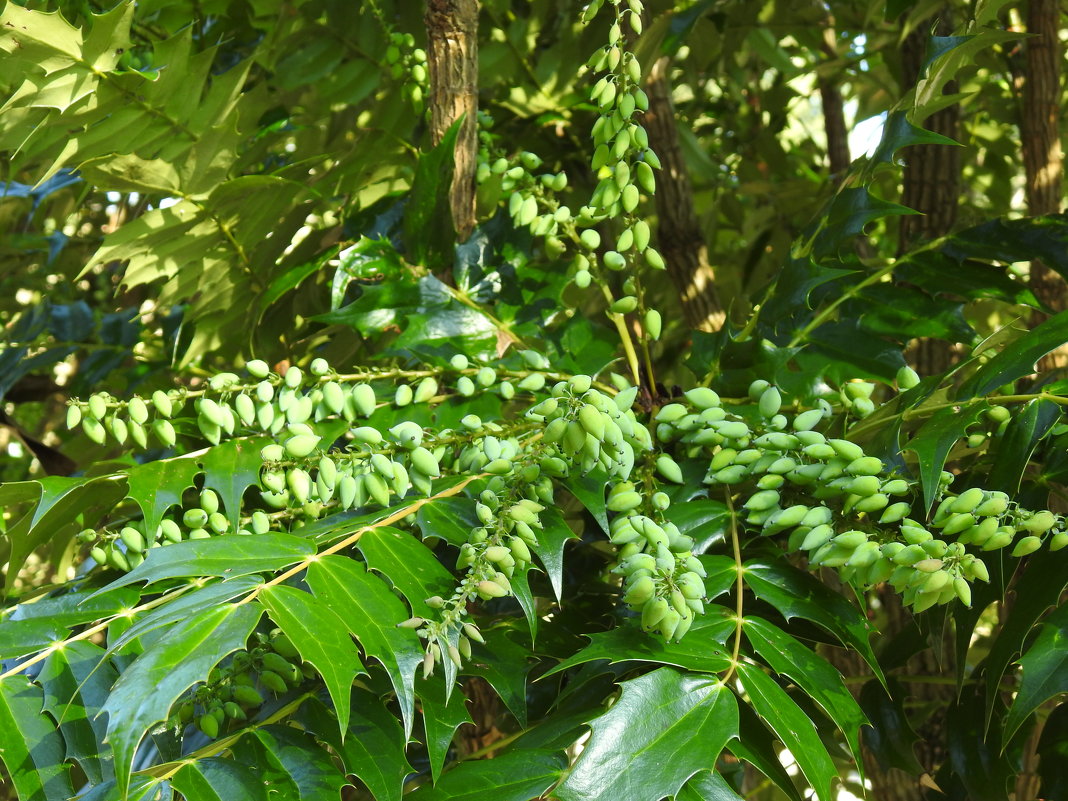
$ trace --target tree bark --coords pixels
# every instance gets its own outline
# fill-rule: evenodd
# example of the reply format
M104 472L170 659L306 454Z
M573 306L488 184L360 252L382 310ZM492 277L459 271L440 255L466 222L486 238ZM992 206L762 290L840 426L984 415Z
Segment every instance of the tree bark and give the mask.
M1022 149L1026 175L1025 194L1030 214L1035 216L1060 212L1063 189L1063 157L1059 131L1060 103L1060 50L1058 38L1059 10L1057 0L1030 0L1027 11L1027 30L1031 37L1025 43L1026 69L1023 79L1022 111L1020 124ZM1031 262L1030 286L1037 299L1056 312L1063 311L1068 305L1064 280L1038 260ZM1044 370L1068 365L1068 353L1062 348L1042 358L1038 368ZM1031 321L1036 324L1046 318L1045 313L1036 313Z
M921 213L900 217L898 255L906 253L919 243L949 234L956 222L960 183L960 153L958 148L944 145L912 145L905 152L906 164L903 179L902 204ZM914 341L907 358L923 376L942 373L956 361L957 353L950 342L928 338ZM905 85L914 86L919 79L929 35L925 25L910 33L902 43L902 61ZM956 140L959 120L959 105L954 104L929 115L922 125L932 131ZM956 92L955 81L946 86L946 93Z
M438 144L452 124L463 115L464 119L456 140L454 170L450 194L450 203L454 227L461 242L468 237L475 224L475 175L477 164L478 59L477 38L479 0L428 0L424 21L428 37L427 54L428 58L430 127L433 144Z
M653 64L647 83L649 107L642 120L649 137L650 147L660 159L662 168L658 176L655 197L658 221L657 232L659 249L664 258L669 276L678 291L685 320L691 328L704 331L716 331L722 326L725 316L715 286L715 275L707 257L707 249L693 203L692 188L680 147L667 73L670 62L669 57L662 57Z
M845 122L844 105L836 79L817 69L817 82L820 94L827 144L828 167L832 183L836 186L840 183L851 163L848 141L848 133ZM833 18L828 16L826 27L824 28L821 49L830 61L837 60L839 56L836 47L836 38Z

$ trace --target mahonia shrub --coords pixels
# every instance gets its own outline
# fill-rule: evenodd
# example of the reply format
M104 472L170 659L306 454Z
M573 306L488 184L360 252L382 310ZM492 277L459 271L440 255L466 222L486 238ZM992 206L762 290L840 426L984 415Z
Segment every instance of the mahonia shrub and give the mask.
M758 312L744 329L694 341L695 381L668 390L653 377L666 321L650 292L666 268L647 210L662 167L641 120L649 105L635 43L644 32L642 0L593 0L575 21L602 35L583 74L590 183L503 138L490 114L478 114L476 183L494 221L525 247L513 275L565 274L573 304L558 316L602 310L616 340L599 370L585 370L549 330L540 342L501 328L496 353L449 339L444 347L372 351L362 360L333 360L327 339L271 361L236 355L226 369L199 369L114 391L100 386L66 404L66 427L108 455L81 473L2 484L10 609L0 628L0 757L20 799L322 798L427 799L701 799L741 797L745 773L759 772L783 797L833 799L842 784L863 793L865 726L881 734L866 747L911 771L900 745L899 689L872 643L874 608L896 603L931 633L953 620L960 655L990 603L1001 604L1011 585L1018 598L984 664L955 706L987 750L1010 751L1064 684L1056 644L1065 631L1062 606L1026 637L1066 585L1067 520L1020 483L1031 466L1065 451L1064 386L1030 382L1035 360L1060 343L1066 322L1058 315L1000 351L982 348L954 373L921 379L896 352L887 369L810 374L820 349L803 350L854 289L831 301L784 343ZM133 5L121 3L82 33L57 16L8 5L1 49L16 55L15 36L26 35L34 53L10 58L27 76L13 130L31 123L51 82L80 77L86 84L56 112L102 138L132 96L130 112L173 121L165 84L193 66L151 73L147 54L131 69L106 53L128 36ZM373 3L383 49L375 65L389 72L413 115L423 114L428 86L428 54ZM125 283L138 286L156 226L196 239L161 208L119 229L87 269L126 260ZM180 145L155 142L126 159L79 141L50 167L90 165L98 173L179 163ZM203 113L188 120L200 148L243 118L226 71L212 79ZM357 328L416 301L387 292L407 280L396 272L370 283L350 311ZM833 200L797 253L859 232ZM474 723L467 702L485 685L495 721L481 746L462 745L458 730ZM403 257L388 239L364 238L349 256L393 269ZM236 237L203 197L192 191L173 208L216 221L224 239ZM448 165L455 128L418 164L421 180ZM996 690L1019 651L1025 668L1015 697L1007 702ZM855 696L841 671L846 650L863 664L864 689ZM913 126L887 132L890 153L920 135ZM190 59L185 39L160 46L172 65ZM62 579L34 584L27 571L50 563ZM477 306L471 295L427 281L426 288ZM776 309L797 287L773 288L765 308ZM954 762L940 781L970 787ZM248 182L241 202L254 205L261 185ZM881 267L863 279L871 285L891 275ZM336 324L346 309L333 308L321 321ZM410 207L427 206L416 185Z

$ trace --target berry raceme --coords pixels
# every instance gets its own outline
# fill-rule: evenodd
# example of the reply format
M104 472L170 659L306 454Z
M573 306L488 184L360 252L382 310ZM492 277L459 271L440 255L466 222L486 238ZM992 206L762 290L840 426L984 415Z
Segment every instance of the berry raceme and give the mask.
M654 413L655 438L633 411L638 390L619 378L616 392L586 376L558 377L541 354L524 350L511 365L476 365L460 354L436 370L337 372L322 360L275 375L261 361L247 364L247 379L229 372L212 377L203 389L121 401L102 394L72 405L74 424L120 418L139 426L192 411L205 438L267 434L274 440L261 447L260 501L242 509L224 509L214 490L204 489L179 510L169 510L154 532L135 519L78 535L96 561L122 571L138 566L149 550L179 541L292 529L333 512L390 506L414 495L429 496L439 475L483 477L475 509L480 522L459 549L456 568L464 573L452 597L432 600L438 616L411 622L427 645L424 670L429 674L442 659L463 661L477 630L467 614L469 603L511 596L511 578L530 567L546 507L554 504L554 480L598 470L607 474L611 542L619 548L614 572L622 577L623 601L640 616L644 627L669 640L682 638L704 606L703 568L692 552L694 542L665 517L671 501L658 485L685 481L678 459L707 458L706 484L737 487L746 525L767 535L784 535L791 550L806 552L812 565L836 568L861 587L889 581L917 611L956 598L970 602L970 582L987 578L980 552L1009 547L1016 556L1068 544L1063 517L1020 509L1003 494L974 488L955 496L944 492L953 477L946 472L935 512L924 522L916 482L892 473L855 443L820 432L831 425L832 406L823 400L813 409L791 412L779 389L762 380L751 385L747 406L724 404L713 390L698 386ZM386 405L398 410L494 391L504 400L528 403L526 413L500 422L466 414L455 429L432 430L410 420L377 425L369 418ZM858 401L871 398L871 386L855 381L838 395L853 414ZM339 440L323 440L323 424L346 423Z
M1016 507L1005 493L972 488L957 495L945 492L954 476L942 473L938 505L926 525L914 519L924 514L918 482L895 474L853 442L826 436L817 429L832 412L829 404L791 416L783 414L780 390L762 380L751 385L749 395L756 407L756 417L745 417L726 408L711 389L697 388L685 393L685 401L662 407L656 416L658 440L675 443L691 457L708 456L705 484L739 486L747 525L765 535L788 534L788 548L808 553L810 565L837 568L845 579L865 588L888 581L917 612L956 599L970 605L972 580L988 580L986 565L975 552L997 550L1016 542L1012 555L1019 557L1035 551L1046 542L1053 551L1068 545L1065 519L1048 511L1033 512ZM864 418L875 410L858 402L871 400L873 385L853 381L839 393L848 412Z
M268 634L261 632L255 633L248 649L235 652L225 664L213 669L204 683L195 686L173 706L168 721L168 728L181 730L192 724L210 739L215 739L231 725L238 725L255 715L268 698L286 694L318 676L312 665L304 664L287 636L278 628Z

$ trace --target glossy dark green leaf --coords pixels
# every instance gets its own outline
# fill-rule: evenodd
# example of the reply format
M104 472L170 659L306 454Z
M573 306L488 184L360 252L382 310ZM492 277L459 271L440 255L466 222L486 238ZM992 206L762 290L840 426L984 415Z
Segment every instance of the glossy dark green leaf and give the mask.
M138 637L160 627L181 621L192 615L198 614L247 593L263 582L262 578L255 576L245 576L225 581L215 582L190 590L171 601L148 612L138 619L109 645L108 651L109 655L119 650Z
M929 418L906 445L906 449L915 452L918 458L920 479L924 494L925 508L929 511L932 506L946 459L954 445L964 436L968 428L981 418L986 408L984 404L974 404L961 409L950 407L938 410Z
M436 786L425 785L407 796L412 801L485 801L488 797L498 801L530 801L541 797L558 779L567 764L566 758L558 752L532 750L507 753L488 760L472 760L460 763L442 775Z
M447 699L443 682L432 677L419 683L419 695L432 780L436 783L441 774L441 770L456 731L461 725L472 722L467 708L465 695L453 691Z
M1053 552L1044 551L1039 558L1027 560L1025 572L1015 581L1016 597L992 645L984 665L987 697L991 705L987 711L988 716L992 714L994 700L1003 676L1011 661L1022 651L1025 640L1035 624L1049 608L1056 605L1064 588L1068 583L1068 548Z
M1031 217L1000 217L952 234L939 249L954 260L977 259L1009 263L1016 263L1037 259L1064 276L1068 271L1068 216L1062 213ZM969 287L960 287L957 291L968 291ZM1037 305L1033 298L1030 303Z
M911 123L905 111L898 110L890 113L885 120L881 140L870 158L872 164L893 163L899 150L905 147L926 144L937 144L951 146L958 146L954 140Z
M155 643L126 668L115 684L102 710L108 714L108 740L115 754L115 772L119 787L124 791L129 782L131 765L137 747L150 727L166 719L171 706L186 689L207 677L208 672L230 652L244 647L263 610L257 603L240 605L226 604L216 606L189 618Z
M173 506L180 506L184 491L194 486L194 479L202 471L198 462L194 457L184 456L175 458L150 461L132 467L125 471L128 485L127 496L136 502L142 511L146 531L155 533L167 510Z
M423 539L439 538L456 547L468 541L472 530L481 525L475 516L475 500L460 496L454 496L440 499L421 507L416 514L416 521Z
M537 603L529 584L529 575L532 568L528 565L524 565L522 569L517 569L510 578L512 593L522 610L528 626L532 645L536 644L539 619L538 616Z
M957 397L962 400L988 394L996 388L1034 372L1035 364L1045 355L1068 341L1068 310L1053 315L1002 349L961 385Z
M188 799L199 801L232 801L236 799L251 801L268 801L267 789L250 770L232 759L208 758L187 764L178 771L171 780L175 789L179 791Z
M0 627L0 658L5 659L30 654L44 649L54 642L63 640L68 633L68 629L47 619L5 621Z
M847 688L839 671L813 650L768 622L756 617L747 617L743 631L756 652L775 672L790 679L819 704L844 735L857 765L864 766L860 745L860 730L867 722L865 715Z
M956 776L962 783L970 801L1002 801L1009 796L1009 784L1016 772L1011 755L1001 749L1000 712L1003 708L999 700L989 703L983 697L982 688L976 684L967 685L957 700L946 711L946 740L950 763ZM989 706L998 706L999 714L988 723L983 710Z
M405 736L410 735L414 713L414 676L423 656L420 640L411 628L398 628L397 624L409 617L403 604L379 577L368 572L362 563L337 555L328 555L309 566L306 580L314 595L341 617L351 634L356 637L367 656L377 659L386 669L396 692L405 724L404 729Z
M691 777L675 797L675 801L742 801L741 797L734 790L721 776L713 772L705 772Z
M587 635L590 644L544 674L546 677L576 665L598 660L607 660L611 664L632 661L640 661L673 666L696 672L717 673L726 670L730 664L730 657L725 645L735 630L734 611L721 606L711 605L694 622L689 632L681 641L666 643L660 638L643 631L634 619L606 632Z
M1068 606L1061 606L1043 621L1039 635L1021 657L1020 662L1023 673L1019 690L1005 718L1003 725L1004 737L1009 740L1030 714L1049 698L1068 691Z
M713 600L724 593L736 587L737 583L738 572L735 560L730 557L719 555L710 555L706 554L699 557L699 558L707 573L704 581L706 592L706 596L709 600Z
M71 643L48 656L37 678L44 691L44 707L59 724L59 730L66 747L66 758L76 760L91 783L99 783L114 777L109 751L103 744L107 729L106 720L96 717L118 675L114 667L106 663L100 664L105 652L99 646L83 641Z
M919 740L909 721L903 705L906 694L905 688L891 676L887 681L890 692L876 680L865 682L859 696L859 702L871 726L865 729L863 737L865 745L875 756L884 772L892 768L897 768L911 775L919 775L924 771L915 754L914 747Z
M324 599L320 600L305 591L285 585L274 585L263 590L259 597L271 618L289 638L303 660L313 665L323 678L334 704L342 733L347 730L351 689L355 676L365 671L345 620Z
M896 343L865 330L860 320L852 318L824 324L815 329L807 338L811 350L832 362L826 366L824 375L838 382L846 381L850 375L872 378L890 382L905 362L900 348Z
M402 797L404 778L413 771L405 756L406 737L394 714L376 697L367 691L355 691L352 700L352 715L341 755L348 774L354 775L364 783L377 801L397 801Z
M387 577L393 585L407 600L414 615L432 618L436 612L425 604L425 599L437 595L448 598L454 587L453 577L438 561L428 547L411 534L392 527L379 527L367 533L358 541L357 546L363 554L369 567Z
M809 574L782 562L752 561L746 563L745 582L758 598L772 605L788 620L798 617L810 620L836 637L845 645L856 650L872 668L876 675L882 679L882 673L871 647L869 638L873 630L866 618L842 596L832 591Z
M304 560L315 552L315 546L306 539L289 534L270 532L265 534L246 536L220 536L198 540L188 540L147 551L146 560L125 575L108 585L108 589L143 581L150 584L167 578L217 576L228 579L262 572L279 570Z
M769 729L748 704L738 704L739 718L739 736L728 743L727 748L734 756L756 768L792 801L802 801L802 795L780 760L774 737Z
M0 679L0 755L18 797L30 801L66 801L74 792L69 774L70 766L64 763L66 757L63 739L50 718L43 714L44 698L41 689L20 674Z
M124 801L158 801L172 798L169 781L157 779L149 776L133 775L131 779L127 795ZM120 798L117 784L114 779L95 786L84 794L77 797L79 801L115 801Z
M833 786L837 771L811 720L778 684L758 668L743 662L738 664L737 670L749 700L757 713L773 730L782 743L789 749L819 799L833 799Z
M1039 757L1038 773L1041 778L1040 797L1055 799L1066 797L1068 790L1068 703L1060 703L1050 714L1045 722L1037 749Z
M921 78L917 83L914 105L916 110L926 115L937 109L937 103L945 87L963 66L972 63L977 53L986 48L1017 38L1020 34L1002 29L981 28L966 36L932 36L929 41Z
M36 490L36 503L25 515L5 531L10 547L5 588L11 593L16 578L27 557L37 548L49 541L59 540L63 533L73 533L83 526L76 520L80 514L84 521L95 524L99 514L113 507L125 492L125 480L112 477L87 477L69 478L61 476L47 476L30 483ZM17 491L22 498L24 490L20 487Z
M1039 399L1028 403L1014 413L1004 431L996 441L991 469L984 483L984 488L1003 491L1013 496L1017 494L1022 476L1038 444L1061 418L1061 405L1049 400Z
M692 537L696 543L692 551L697 554L703 554L711 547L723 541L729 529L730 514L725 504L721 501L704 498L672 504L665 513L666 519L675 524L683 535Z
M232 532L240 527L241 500L246 488L259 484L259 476L263 461L259 454L263 446L272 440L266 436L228 440L210 448L200 457L199 462L204 472L204 487L215 491L221 500L222 510L229 520Z
M74 592L19 605L5 620L5 627L10 621L21 620L46 620L55 625L67 627L103 619L135 606L139 598L139 593L132 589L117 589L101 594L91 593L86 591Z
M738 712L735 697L717 678L682 673L670 668L662 668L621 684L622 695L609 710L591 722L592 735L580 757L556 792L561 801L599 801L603 799L658 799L675 794L692 775L713 765L726 743L738 734Z
M453 178L453 153L462 120L453 123L437 145L420 156L403 220L408 262L425 265L433 271L452 264L452 245L455 237L449 202L449 193Z
M516 638L508 636L511 629L503 627L481 631L486 641L485 645L475 643L472 647L472 658L464 666L461 672L465 675L479 676L489 683L521 726L527 726L527 676L531 666L529 661L532 654L529 645L517 643ZM445 688L448 693L451 683L447 683Z
M607 476L599 469L585 475L573 475L564 481L564 486L576 497L595 519L605 533L609 533L605 496L604 494Z
M914 211L898 204L880 199L863 187L849 187L840 190L834 197L822 217L819 230L811 240L803 245L800 253L807 254L809 246L815 260L835 256L845 243L862 232L865 226L874 221L889 216L913 214Z
M273 725L256 729L254 735L263 746L270 762L289 776L297 790L296 799L300 801L338 801L341 789L347 782L330 757L311 737L287 726Z
M562 598L563 586L563 562L564 548L568 540L577 538L577 536L566 523L556 507L549 507L539 514L543 528L537 532L537 544L531 549L541 562L548 576L555 595L558 601Z

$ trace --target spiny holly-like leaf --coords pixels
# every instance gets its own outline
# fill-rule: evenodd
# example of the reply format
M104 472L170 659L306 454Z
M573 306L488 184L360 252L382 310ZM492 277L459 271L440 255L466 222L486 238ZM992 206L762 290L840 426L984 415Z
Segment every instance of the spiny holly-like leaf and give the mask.
M529 646L516 642L519 636L508 636L515 630L505 625L491 630L483 630L482 634L487 641L485 645L474 643L472 647L472 659L463 666L462 674L479 676L487 681L497 693L508 709L524 728L527 724L527 675L530 669L531 650ZM446 684L446 693L450 690L451 682Z
M74 792L69 774L71 766L64 764L66 757L64 743L51 718L43 714L44 700L41 688L32 683L23 675L19 674L0 679L0 756L19 798L46 801L66 801Z
M713 772L705 772L692 777L675 797L675 801L742 801L741 798L721 776Z
M208 758L189 763L180 769L171 780L174 787L188 799L195 799L199 801L232 801L236 799L251 801L268 801L267 789L250 770L232 759Z
M949 705L946 715L946 741L953 772L962 785L968 801L1002 801L1009 796L1010 781L1016 772L1011 753L1000 748L1003 741L1000 729L1000 716L1004 708L999 699L991 703L984 700L982 688L977 684L968 684L954 703ZM984 708L992 705L998 707L998 714L989 724L984 718Z
M109 642L108 655L115 653L137 638L157 628L179 622L189 617L203 612L247 593L264 582L259 576L249 577L245 576L225 581L211 583L188 591L169 602L152 610L132 623L129 627L113 640Z
M488 797L498 801L530 801L541 797L557 780L568 762L560 752L530 750L512 752L487 760L472 760L463 762L443 775L435 786L425 785L406 797L414 801L485 801Z
M54 642L63 640L69 630L47 619L6 621L0 626L0 660L30 654L42 650Z
M188 619L157 641L123 671L102 709L108 716L108 740L115 754L115 772L120 790L124 793L129 783L131 766L137 746L150 728L165 719L171 706L186 689L207 677L208 672L228 654L243 647L262 614L262 609L257 603L240 605L228 604L216 606Z
M745 564L745 582L757 597L775 607L788 620L798 617L810 620L836 637L845 645L858 651L882 680L882 672L868 641L873 629L864 616L843 597L829 589L811 575L784 563L753 560Z
M726 670L730 664L730 658L722 646L735 630L734 612L724 607L712 605L706 608L705 613L696 618L689 633L681 641L665 643L661 638L651 636L640 628L636 621L630 621L606 632L587 635L590 644L544 674L546 677L576 665L598 660L606 660L611 664L630 661L641 661L673 666L694 672L717 673Z
M1068 692L1068 606L1062 606L1052 613L1043 623L1039 635L1020 660L1023 673L1019 691L1004 720L1003 735L1006 740L1010 739L1019 727L1036 708L1050 698L1061 693Z
M259 453L264 444L271 440L265 436L254 438L229 440L209 449L199 460L204 472L204 487L216 491L221 499L223 510L229 520L232 530L237 530L240 526L241 500L246 488L258 484L260 470L263 463Z
M453 153L457 136L463 121L460 119L453 123L437 145L428 152L421 154L403 219L405 241L409 248L408 259L411 263L426 265L435 271L452 264L454 235L449 200L449 193L453 178Z
M403 604L378 576L368 573L363 564L346 557L330 554L309 566L306 580L315 597L337 613L368 656L377 659L386 668L400 703L406 737L410 735L414 713L414 678L416 669L423 657L423 650L414 630L396 626L409 617Z
M135 606L140 595L133 589L121 588L99 594L87 592L74 592L19 605L5 620L4 626L13 621L22 620L46 621L57 626L68 627L109 617Z
M558 601L561 599L563 586L563 553L567 540L578 538L554 506L544 510L539 516L544 528L538 531L537 544L531 549L540 560L548 576L555 595Z
M377 801L399 801L403 793L404 778L413 771L405 755L406 736L393 713L384 706L383 702L369 692L357 690L353 696L353 711L349 726L349 736L345 739L341 754L347 773L354 775L364 783Z
M431 772L432 781L437 783L443 765L456 730L462 725L472 721L467 709L465 696L461 693L451 693L447 700L443 682L426 679L419 684L419 695Z
M867 722L864 714L846 687L841 675L834 667L811 649L768 622L756 617L746 617L744 632L755 650L768 666L778 674L789 678L820 705L844 735L857 765L863 767L863 759L860 747L860 730Z
M1066 797L1068 790L1068 703L1060 703L1050 714L1045 722L1037 749L1040 760L1038 770L1042 782L1040 793L1042 797L1053 799Z
M171 459L155 460L132 467L125 471L128 486L127 497L133 499L141 509L146 531L151 534L155 533L168 508L180 504L183 492L194 485L194 480L201 470L196 458L184 456Z
M694 539L695 543L694 552L701 554L718 543L723 541L729 528L730 514L726 504L720 501L704 498L678 503L673 503L665 512L666 519L675 524L681 533Z
M921 69L921 76L916 85L914 107L921 117L939 110L938 100L942 97L944 88L964 65L973 62L975 54L984 49L1019 37L1020 34L1002 29L980 28L965 36L932 36L929 41L924 63Z
M329 755L309 736L289 727L278 725L273 725L255 730L255 736L263 746L270 763L287 774L297 790L297 800L302 801L337 801L341 789L346 783L345 778L335 766Z
M95 784L113 778L113 771L109 753L103 742L106 732L106 722L95 716L104 703L118 673L112 665L102 662L104 651L98 646L83 641L70 643L48 656L37 679L44 691L45 708L59 723L59 730L66 745L66 758L77 762L91 782Z
M424 540L437 537L456 547L468 541L471 530L481 525L475 516L475 503L471 498L453 496L441 499L420 508L416 515L416 522Z
M1068 548L1053 552L1043 552L1040 558L1027 560L1025 572L1015 584L1016 596L1008 615L990 648L984 667L986 682L986 695L990 705L987 710L988 719L993 713L993 706L998 696L997 690L1006 669L1012 660L1022 649L1026 638L1039 618L1051 607L1057 604L1063 590L1068 582Z
M960 146L955 140L912 124L904 111L898 110L887 115L880 142L870 158L870 165L893 163L899 151L904 147L927 144L938 144L950 146Z
M580 758L556 792L561 801L598 801L602 799L658 799L675 794L692 775L713 765L726 742L738 734L738 712L734 695L716 678L681 673L670 668L663 668L621 684L622 695L611 709L591 722L593 733Z
M894 767L913 775L920 775L924 771L915 754L914 747L919 739L912 727L903 706L906 690L892 676L887 679L887 687L874 680L865 683L859 697L860 704L870 722L870 727L864 730L864 741L866 746L875 756L884 771Z
M1014 496L1018 491L1021 478L1038 444L1061 418L1061 405L1046 399L1040 399L1028 403L1013 415L1001 436L995 442L995 455L991 469L984 482L984 486L991 490L1000 490Z
M348 726L351 687L355 676L366 672L344 621L334 609L308 593L293 587L276 585L264 589L259 596L271 617L289 638L303 660L313 665L322 676L335 706L343 739Z
M768 723L780 740L791 752L819 799L833 799L832 787L837 771L811 720L778 684L760 669L745 663L739 663L737 670L749 700L758 715Z
M1001 350L961 385L957 397L962 400L984 395L1005 384L1032 373L1039 359L1068 341L1068 310L1050 317Z
M973 404L962 409L951 407L941 409L933 414L916 433L905 448L917 454L921 482L924 494L925 508L928 512L933 504L943 466L952 448L965 434L967 429L981 417L986 409L985 404Z
M748 704L739 704L739 736L728 743L727 748L734 756L753 766L763 774L792 801L802 801L802 796L791 777L781 762L774 738L770 730Z
M237 536L221 536L198 540L188 540L148 551L145 561L125 575L108 585L109 589L143 581L150 584L169 578L199 576L214 576L232 578L262 572L279 570L302 560L315 553L315 546L307 540L290 534L269 532L261 535Z
M581 475L573 475L564 481L564 485L577 498L596 520L606 534L609 533L608 521L604 491L607 480L605 473L598 469L587 474Z
M49 541L57 541L66 534L71 534L81 527L77 519L80 514L85 521L96 522L98 513L111 508L124 492L124 481L111 476L70 478L59 476L49 476L30 483L37 491L35 506L5 532L10 548L5 588L10 593L21 568L30 554L38 547Z
M358 541L357 546L363 554L369 567L387 577L408 602L414 615L433 618L435 612L425 604L425 599L437 595L447 597L451 594L454 584L452 576L437 560L427 546L408 533L392 527L381 527L368 532Z

